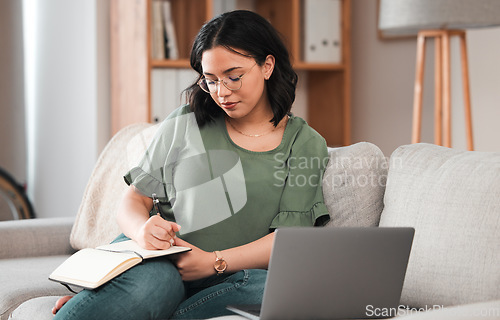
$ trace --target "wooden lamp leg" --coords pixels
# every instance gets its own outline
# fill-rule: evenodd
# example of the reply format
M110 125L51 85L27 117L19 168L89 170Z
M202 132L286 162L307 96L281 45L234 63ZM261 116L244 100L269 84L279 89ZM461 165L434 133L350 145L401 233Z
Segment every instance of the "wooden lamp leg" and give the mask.
M433 37L435 41L435 107L434 114L435 118L434 123L435 131L434 136L435 144L452 148L451 95L451 74L450 51L450 38L457 35L460 37L462 73L464 96L465 120L467 143L468 150L473 150L473 139L468 65L467 59L466 38L465 31L459 30L428 30L418 32L417 46L416 77L414 91L414 95L412 133L412 143L419 143L421 140L421 132L423 93L423 83L425 60L426 37Z
M434 121L434 139L436 145L442 145L442 93L443 89L442 82L443 77L442 76L442 37L436 37L434 42L435 46L435 98Z
M468 62L466 44L466 36L465 32L460 33L461 53L462 77L464 96L465 120L466 131L467 143L467 149L471 152L474 148L473 144L472 123L471 107L469 81Z
M412 143L420 143L421 131L422 105L423 87L423 82L425 59L425 36L419 33L417 41L417 50L416 73L416 77L414 91L414 97L413 120L412 139Z
M450 38L448 32L444 32L442 40L443 42L443 120L444 142L445 147L451 148L451 75L450 52Z

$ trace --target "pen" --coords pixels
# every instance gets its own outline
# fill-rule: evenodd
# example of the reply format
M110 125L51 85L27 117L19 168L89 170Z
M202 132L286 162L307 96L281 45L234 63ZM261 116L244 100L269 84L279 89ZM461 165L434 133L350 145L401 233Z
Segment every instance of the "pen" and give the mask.
M156 214L163 218L160 212L159 207L159 200L156 195L156 193L153 193L152 196L153 204ZM174 239L170 239L169 241L171 246L175 245L174 244Z
M161 216L161 214L159 208L159 200L156 195L156 193L153 193L152 196L153 204L156 214Z

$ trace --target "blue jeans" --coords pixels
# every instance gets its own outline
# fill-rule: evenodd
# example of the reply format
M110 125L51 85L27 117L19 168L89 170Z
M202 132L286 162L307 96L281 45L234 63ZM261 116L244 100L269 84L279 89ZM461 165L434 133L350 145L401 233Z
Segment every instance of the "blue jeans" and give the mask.
M128 270L99 288L92 290L84 290L76 295L61 308L57 313L53 320L66 319L135 319L202 319L233 314L225 308L230 304L261 304L267 274L267 270L245 270L232 274L215 275L201 280L187 282L183 282L174 264L166 256L147 260L142 263ZM122 241L126 239L123 235L114 241Z

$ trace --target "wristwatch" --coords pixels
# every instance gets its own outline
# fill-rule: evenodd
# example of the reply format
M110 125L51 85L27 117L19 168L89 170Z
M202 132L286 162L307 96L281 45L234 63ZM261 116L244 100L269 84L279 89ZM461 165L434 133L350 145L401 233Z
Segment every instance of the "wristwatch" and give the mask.
M215 255L216 255L216 259L214 264L214 268L218 275L222 274L227 268L227 263L222 256L221 252L219 251L214 251Z

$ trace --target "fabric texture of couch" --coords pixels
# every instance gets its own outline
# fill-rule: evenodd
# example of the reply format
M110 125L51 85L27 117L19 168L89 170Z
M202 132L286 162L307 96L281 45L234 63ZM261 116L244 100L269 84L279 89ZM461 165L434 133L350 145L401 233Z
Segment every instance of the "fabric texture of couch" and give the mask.
M500 299L500 153L469 152L450 149L433 145L420 144L400 147L391 156L390 171L385 194L385 207L381 217L380 226L413 226L416 231L401 300L403 304L419 307L435 304L444 306Z
M500 172L500 153L488 153L461 151L425 144L402 146L395 151L388 162L378 147L369 143L358 143L350 146L330 149L330 158L323 180L324 199L332 219L327 226L345 227L408 226L414 227L416 232L400 303L409 308L396 311L400 319L500 319ZM41 219L0 222L0 319L52 319L51 309L58 297L69 293L66 288L47 279L51 271L77 249L108 243L119 233L114 217L120 193L126 188L122 176L142 154L155 131L156 127L148 124L136 124L122 130L114 136L102 153L90 178L76 218ZM241 319L235 315L223 319Z

